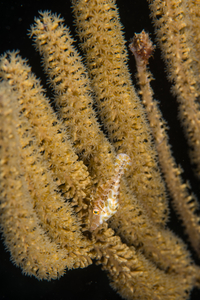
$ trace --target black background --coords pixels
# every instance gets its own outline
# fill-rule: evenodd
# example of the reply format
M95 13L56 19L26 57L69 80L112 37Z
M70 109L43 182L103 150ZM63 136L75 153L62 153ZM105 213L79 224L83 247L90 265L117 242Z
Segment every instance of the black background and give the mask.
M93 265L86 268L67 271L66 275L59 280L53 280L50 282L42 281L23 275L20 269L15 267L11 262L9 253L5 251L2 240L0 243L0 299L27 299L31 300L40 299L44 300L49 299L54 299L59 300L66 299L70 300L85 299L105 300L122 299L109 285L109 281L105 272L101 271L101 267ZM38 11L42 10L50 10L62 15L74 36L77 37L74 31L72 13L69 0L61 1L14 1L8 0L6 1L0 1L0 53L10 50L19 49L23 58L27 57L33 71L38 77L42 78L42 82L45 87L46 81L40 63L40 58L32 45L32 41L27 37L27 31L34 22L34 17L38 15ZM167 121L170 128L169 133L170 141L177 164L181 164L185 171L184 178L190 180L193 190L197 195L199 194L198 183L195 178L187 155L188 147L181 127L178 121L178 112L176 103L170 92L170 84L167 80L165 75L165 66L163 62L160 58L160 52L157 46L153 59L151 57L150 68L155 80L152 84L155 94L155 98L160 101L160 107L164 116ZM134 32L139 32L143 29L150 33L155 44L155 37L153 33L153 29L149 15L148 5L146 0L118 0L117 3L119 10L121 21L124 26L125 37L127 41L133 36ZM183 235L183 228L172 210L169 227L187 242L187 238ZM134 58L130 56L129 67L132 74L135 74L135 65ZM200 299L200 291L195 289L191 295L191 300ZM194 260L199 263L195 254L189 244L188 246L192 253ZM134 84L136 82L135 76L132 75Z

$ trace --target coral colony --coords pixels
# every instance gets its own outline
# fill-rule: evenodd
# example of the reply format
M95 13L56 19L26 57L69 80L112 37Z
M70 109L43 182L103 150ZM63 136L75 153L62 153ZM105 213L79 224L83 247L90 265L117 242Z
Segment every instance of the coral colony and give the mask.
M116 6L114 0L72 0L73 12L82 50L85 56L86 67L73 44L73 40L61 17L50 12L42 12L31 27L30 34L42 58L44 70L54 91L54 108L50 103L40 82L32 72L26 60L20 56L20 52L7 52L0 57L0 146L1 158L0 171L1 213L0 220L5 244L11 255L13 261L26 274L45 280L57 279L70 269L86 267L95 261L107 272L113 288L125 299L158 299L167 300L188 299L191 289L200 286L200 268L194 263L184 242L166 227L169 213L167 196L163 176L173 199L173 207L181 218L191 244L196 252L200 256L200 231L199 218L195 211L199 204L193 195L188 194L187 186L181 178L181 171L172 156L162 116L153 98L153 92L150 85L151 74L147 67L153 48L148 36L143 30L141 34L135 34L129 47L135 56L141 95L141 101L133 87L127 65L127 51ZM198 31L200 24L198 16L199 6L198 1L187 1L187 5L179 1L171 1L151 0L150 6L157 34L179 102L181 114L192 150L192 159L197 166L197 175L200 169L199 150L200 145L199 112L196 100L199 95L197 75L200 68ZM194 38L188 39L191 34Z

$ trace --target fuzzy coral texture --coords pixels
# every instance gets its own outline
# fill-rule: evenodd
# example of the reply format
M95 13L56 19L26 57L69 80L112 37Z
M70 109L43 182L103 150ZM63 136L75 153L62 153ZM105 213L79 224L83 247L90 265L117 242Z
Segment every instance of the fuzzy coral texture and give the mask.
M48 99L40 82L33 73L26 60L22 58L18 52L8 52L0 57L0 115L1 129L0 134L1 170L1 214L0 218L5 245L10 252L13 262L22 269L25 274L48 280L59 278L69 269L87 267L95 260L108 274L113 288L125 299L161 299L166 300L189 299L189 293L193 287L200 287L200 269L193 261L185 243L166 227L169 212L167 195L158 162L159 145L153 141L155 125L151 127L153 121L148 121L146 112L132 84L127 65L127 52L118 13L115 2L110 0L73 0L72 2L77 30L86 62L86 68L74 45L74 41L62 18L50 12L42 12L31 27L30 34L34 41L35 47L42 57L44 70L47 76L54 95L53 103ZM115 173L115 163L117 154L125 153L131 159L131 164L120 180L119 207L112 217L94 230L90 230L96 191L103 189ZM185 218L186 230L195 249L199 252L200 232L199 219L195 212L197 205L195 198L187 194L187 186L180 181L181 193L171 192L174 197L178 196L178 202L183 201L180 214L178 203L175 207L178 213ZM163 167L162 171L168 185L173 185L173 176ZM176 174L175 178L179 178L180 169L175 167L173 161L171 170ZM141 79L141 94L149 96L142 88L149 85ZM163 127L160 114L152 116ZM156 10L155 19L161 10ZM160 160L160 166L166 166ZM166 153L164 160L169 159Z

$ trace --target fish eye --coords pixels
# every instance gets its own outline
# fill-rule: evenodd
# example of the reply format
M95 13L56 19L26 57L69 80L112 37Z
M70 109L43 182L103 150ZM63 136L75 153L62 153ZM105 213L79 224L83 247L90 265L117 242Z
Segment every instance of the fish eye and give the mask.
M98 215L99 214L99 210L93 210L93 214Z

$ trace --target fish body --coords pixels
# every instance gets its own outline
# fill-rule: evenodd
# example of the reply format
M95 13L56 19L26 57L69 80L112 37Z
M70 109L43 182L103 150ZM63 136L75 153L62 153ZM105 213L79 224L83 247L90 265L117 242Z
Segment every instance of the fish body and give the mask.
M127 155L122 153L117 155L115 165L114 173L110 180L104 184L98 187L96 193L95 192L94 202L92 206L92 214L90 222L90 231L94 231L97 227L105 221L106 221L116 213L119 207L119 195L120 181L122 176L127 168L131 163L130 157Z

